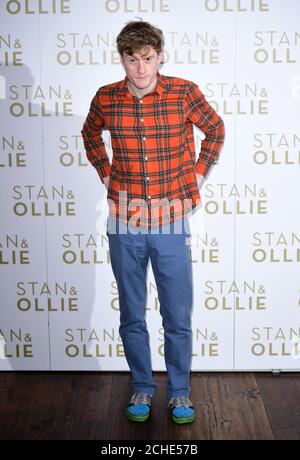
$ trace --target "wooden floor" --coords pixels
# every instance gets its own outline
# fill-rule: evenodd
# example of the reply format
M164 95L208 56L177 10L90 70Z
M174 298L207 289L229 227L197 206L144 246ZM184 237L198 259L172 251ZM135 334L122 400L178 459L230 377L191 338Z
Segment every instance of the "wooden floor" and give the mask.
M230 373L191 373L192 391L190 397L197 411L197 420L189 425L179 426L173 423L168 414L166 388L167 374L162 372L154 372L157 389L153 399L151 418L145 423L130 422L125 415L125 409L131 394L131 383L130 373L123 372L1 372L0 377L0 439L44 439L137 440L208 440L247 439L251 440L300 439L300 373L285 373L275 376L270 373Z

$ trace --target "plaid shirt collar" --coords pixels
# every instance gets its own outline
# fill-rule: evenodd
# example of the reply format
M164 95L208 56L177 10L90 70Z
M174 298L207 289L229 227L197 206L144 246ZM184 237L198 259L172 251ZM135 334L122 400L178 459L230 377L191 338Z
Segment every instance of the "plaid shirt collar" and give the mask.
M129 90L127 84L129 80L126 74L125 77L121 82L119 88L119 93L121 96L128 97L132 97L133 95ZM148 94L156 93L160 95L163 93L165 86L162 74L161 75L159 71L157 71L157 84L154 90L153 89L151 93Z

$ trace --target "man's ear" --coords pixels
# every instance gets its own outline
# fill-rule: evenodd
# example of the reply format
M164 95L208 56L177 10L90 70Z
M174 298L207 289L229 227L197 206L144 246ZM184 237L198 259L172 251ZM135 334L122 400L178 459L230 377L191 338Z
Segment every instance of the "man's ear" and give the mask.
M158 61L159 63L163 63L164 61L164 51L162 50L158 55Z

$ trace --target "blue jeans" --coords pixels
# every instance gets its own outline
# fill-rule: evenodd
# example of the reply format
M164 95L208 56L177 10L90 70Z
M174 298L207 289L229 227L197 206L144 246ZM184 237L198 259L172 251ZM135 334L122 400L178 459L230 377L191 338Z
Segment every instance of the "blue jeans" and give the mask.
M107 231L112 269L118 286L120 314L120 323L119 332L123 343L126 359L132 375L133 392L154 394L156 387L152 374L151 355L149 343L149 337L145 317L145 313L147 290L147 266L150 258L157 288L164 333L164 355L168 378L167 394L169 398L176 396L189 396L191 389L189 380L192 351L191 313L193 300L192 268L189 243L190 229L187 215L182 219L160 227L158 233L141 230L137 233L137 228L129 226L116 220L109 215L107 221ZM169 229L170 233L163 233Z

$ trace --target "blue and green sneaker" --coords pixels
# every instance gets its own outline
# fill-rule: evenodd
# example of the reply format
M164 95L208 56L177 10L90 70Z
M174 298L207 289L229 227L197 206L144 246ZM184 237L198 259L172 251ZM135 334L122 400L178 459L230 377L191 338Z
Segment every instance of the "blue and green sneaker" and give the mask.
M196 417L196 413L191 401L187 396L182 396L178 397L172 397L169 402L168 407L170 407L172 419L175 423L180 424L190 423L194 421Z
M145 422L149 418L151 411L151 401L152 395L145 393L134 393L127 407L126 414L128 419L132 421Z

